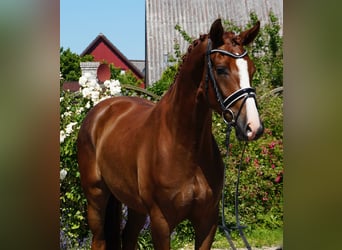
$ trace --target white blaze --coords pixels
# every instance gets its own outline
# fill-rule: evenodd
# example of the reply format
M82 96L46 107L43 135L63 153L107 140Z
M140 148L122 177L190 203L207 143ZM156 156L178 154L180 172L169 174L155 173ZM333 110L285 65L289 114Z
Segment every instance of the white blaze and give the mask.
M247 98L246 103L245 102L246 107L247 123L252 131L248 132L247 136L249 137L247 138L254 137L256 132L257 132L257 129L261 126L258 112L254 98ZM250 83L248 69L248 65L247 60L243 59L244 58L240 58L236 60L236 64L238 69L240 81L240 88L245 88L250 87Z

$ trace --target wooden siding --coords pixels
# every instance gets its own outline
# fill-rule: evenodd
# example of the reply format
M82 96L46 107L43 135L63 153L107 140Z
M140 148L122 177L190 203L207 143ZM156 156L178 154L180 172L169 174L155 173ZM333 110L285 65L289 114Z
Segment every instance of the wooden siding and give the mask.
M173 54L174 50L175 39L181 44L181 51L185 51L188 46L179 33L174 28L177 23L192 37L197 38L202 33L208 33L211 23L220 16L224 20L230 20L240 26L244 26L249 20L249 15L252 11L256 13L260 20L262 25L269 22L269 12L272 11L279 19L281 26L283 21L283 0L191 0L146 0L146 73L145 78L147 85L151 85L160 78L167 65L166 60L168 54Z

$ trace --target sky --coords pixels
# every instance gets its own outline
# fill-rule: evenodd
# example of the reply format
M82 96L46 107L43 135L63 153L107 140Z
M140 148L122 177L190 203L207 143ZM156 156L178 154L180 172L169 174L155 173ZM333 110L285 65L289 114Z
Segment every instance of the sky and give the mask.
M145 60L145 0L102 0L98 1L90 0L60 0L60 46L65 49L70 48L71 51L78 54L82 53L93 40L102 32L128 59L141 60Z

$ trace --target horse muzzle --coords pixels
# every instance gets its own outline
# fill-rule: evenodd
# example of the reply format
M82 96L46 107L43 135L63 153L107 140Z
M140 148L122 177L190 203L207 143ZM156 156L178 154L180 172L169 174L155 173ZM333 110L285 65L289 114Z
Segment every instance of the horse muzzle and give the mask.
M236 137L241 141L249 141L256 140L260 138L264 131L264 127L261 121L259 124L250 123L246 123L242 124L238 122L237 123L235 127L236 135Z

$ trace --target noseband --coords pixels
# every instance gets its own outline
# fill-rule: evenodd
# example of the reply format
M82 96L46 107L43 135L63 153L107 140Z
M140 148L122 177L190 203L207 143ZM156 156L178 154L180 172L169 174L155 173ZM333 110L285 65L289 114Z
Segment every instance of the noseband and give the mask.
M242 88L234 92L226 98L224 99L219 89L213 73L213 69L211 60L210 55L214 53L218 53L232 57L236 59L242 58L247 55L247 51L245 51L239 55L223 50L217 49L211 49L211 41L212 40L208 39L208 46L206 55L207 57L208 69L206 77L206 89L207 91L209 76L215 91L216 97L221 107L222 112L222 116L226 124L233 126L235 126L237 120L244 104L249 97L253 97L256 101L255 89L250 87ZM236 102L244 97L243 102L242 103L236 116L235 116L233 111L230 109ZM224 116L225 113L229 113L232 117L232 121L230 122L227 121Z

